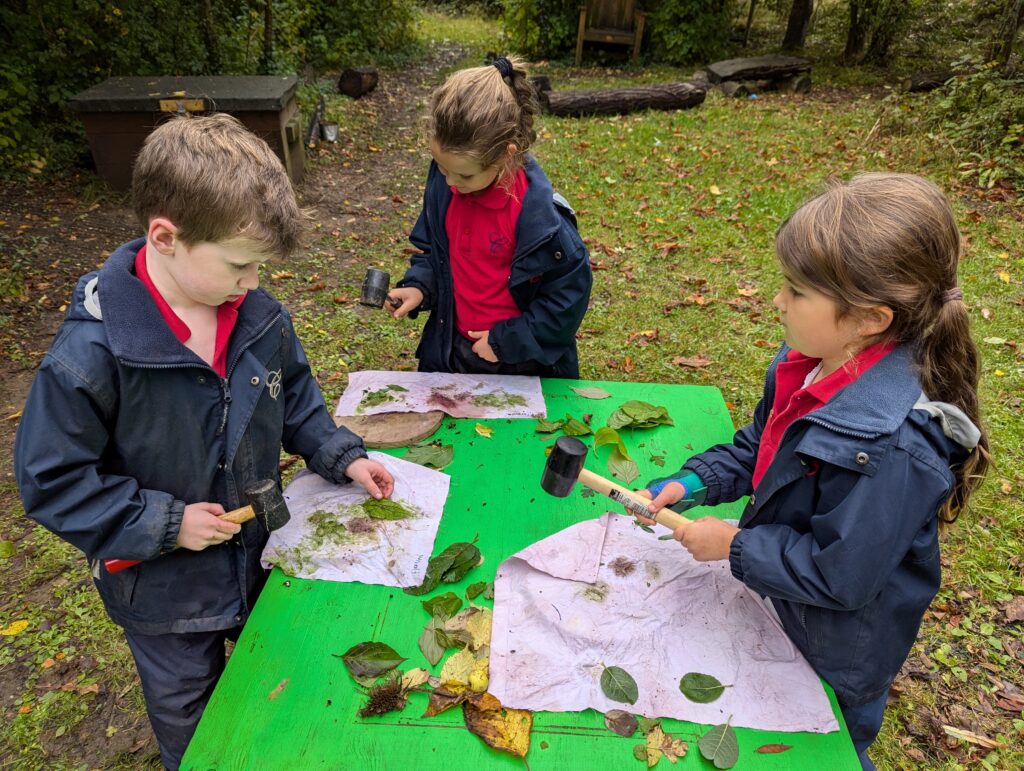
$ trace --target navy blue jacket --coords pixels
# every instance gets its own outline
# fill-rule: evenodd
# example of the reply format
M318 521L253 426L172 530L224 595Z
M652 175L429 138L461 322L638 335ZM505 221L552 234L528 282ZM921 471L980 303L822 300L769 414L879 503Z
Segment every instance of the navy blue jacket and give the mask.
M944 433L947 417L965 422L976 443L976 428L954 406L924 401L908 347L896 348L822 407L795 421L786 431L776 455L756 490L750 489L759 441L774 399L775 368L789 350L785 346L768 370L762 399L755 410L753 423L737 432L732 443L715 446L685 462L684 469L697 473L707 486L707 505L733 501L750 494L729 558L734 577L773 602L786 631L821 677L831 684L844 708L867 703L885 694L914 644L922 616L941 584L937 512L953 488L950 465L964 460L968 451ZM945 417L935 420L928 409Z
M141 238L116 250L101 269L80 279L63 324L37 372L17 433L14 466L27 515L84 552L92 564L94 578L112 620L129 630L144 634L210 631L237 626L245 621L266 576L258 561L268 535L256 521L248 521L230 542L198 552L175 548L185 503L218 502L228 510L245 504L243 488L254 479L279 479L280 448L302 456L313 471L333 481L345 482L344 468L366 453L358 436L334 426L286 311L262 289L247 293L229 344L225 379L176 339L146 289L133 273L135 255L144 242ZM101 564L111 558L144 560L140 565L110 575Z
M550 182L533 157L528 157L525 167L528 187L516 226L516 248L508 282L509 290L522 314L498 323L490 330L489 343L500 361L513 364L531 361L539 362L552 377L578 378L579 371L575 336L588 306L592 277L587 250L576 229L576 218L566 202L554 193ZM454 321L454 293L445 220L452 193L435 162L430 163L423 208L409 239L422 253L411 256L411 265L397 287L413 286L423 292L424 300L417 310L430 312L417 353L420 371L450 372L453 335L458 334Z

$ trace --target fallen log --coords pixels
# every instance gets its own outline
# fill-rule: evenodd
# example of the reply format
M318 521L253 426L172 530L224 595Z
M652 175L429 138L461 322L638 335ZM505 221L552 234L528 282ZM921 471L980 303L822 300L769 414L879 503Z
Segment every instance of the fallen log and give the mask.
M558 116L577 116L599 114L620 114L649 109L671 110L695 107L705 100L706 90L687 81L678 83L611 89L552 91L546 93L549 113Z
M808 60L791 56L769 55L757 57L729 59L708 65L705 69L711 82L715 83L734 80L751 81L782 78L809 71L812 65Z
M377 86L379 78L377 70L371 67L348 68L341 73L338 83L338 92L355 99L371 91Z
M957 72L946 70L940 71L932 71L917 73L903 80L902 85L904 91L911 92L924 92L936 89L943 85L950 79L956 76Z

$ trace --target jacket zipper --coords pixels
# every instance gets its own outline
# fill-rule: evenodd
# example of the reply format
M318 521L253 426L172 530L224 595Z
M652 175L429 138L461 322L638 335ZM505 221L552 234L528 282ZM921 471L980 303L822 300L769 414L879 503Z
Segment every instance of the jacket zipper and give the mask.
M277 314L262 328L239 348L226 370L226 377L220 378L223 395L224 407L220 424L217 431L218 435L222 434L226 428L230 406L232 399L229 382L230 375L245 351L261 339L276 323L281 314Z

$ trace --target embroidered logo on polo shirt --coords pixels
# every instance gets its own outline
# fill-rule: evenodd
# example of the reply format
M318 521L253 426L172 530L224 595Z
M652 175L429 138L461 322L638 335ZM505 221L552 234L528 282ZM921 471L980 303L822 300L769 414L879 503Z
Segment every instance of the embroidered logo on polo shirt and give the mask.
M268 393L272 399L277 400L281 390L282 374L282 370L277 370L275 371L269 371L266 382Z

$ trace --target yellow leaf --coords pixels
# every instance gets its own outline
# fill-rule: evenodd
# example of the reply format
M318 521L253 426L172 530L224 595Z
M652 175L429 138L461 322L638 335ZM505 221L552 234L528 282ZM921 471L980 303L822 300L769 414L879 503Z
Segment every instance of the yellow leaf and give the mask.
M529 711L503 708L499 701L489 693L471 695L464 704L463 709L465 722L468 729L491 747L523 758L529 750L533 715Z
M56 662L53 658L48 658L41 663L42 668L46 669L50 668L54 666Z
M470 604L470 607L462 610L454 617L445 622L445 631L452 633L466 633L463 635L469 637L468 647L471 651L475 652L490 644L491 634L492 610Z
M0 630L0 635L7 636L13 636L21 634L28 628L29 622L26 620L19 620L11 623L7 626L1 629Z
M1004 271L1000 271L998 274L999 279L1004 283L1010 284L1011 278L1008 272Z
M278 272L271 273L271 278L275 280L293 278L294 276L293 272L283 271Z
M474 669L476 662L476 658L468 648L464 648L449 656L442 668L439 676L441 687L455 691L462 690L468 687L470 674Z
M1007 374L1004 370L996 369L993 374L998 377L1003 377Z
M7 420L16 420L21 418L22 414L22 410L18 410L18 411L12 414L7 416Z
M712 185L708 188L712 195L718 196L722 194L722 192L717 185Z
M429 680L429 672L421 668L416 668L403 673L401 681L401 686L403 690L409 690L418 687Z
M493 434L493 428L477 423L475 426L476 433L486 438L491 438Z
M374 145L368 143L367 148L371 153L378 153L382 150L380 148Z
M777 158L773 157L772 158L765 162L767 166L772 167L778 164L779 162Z

